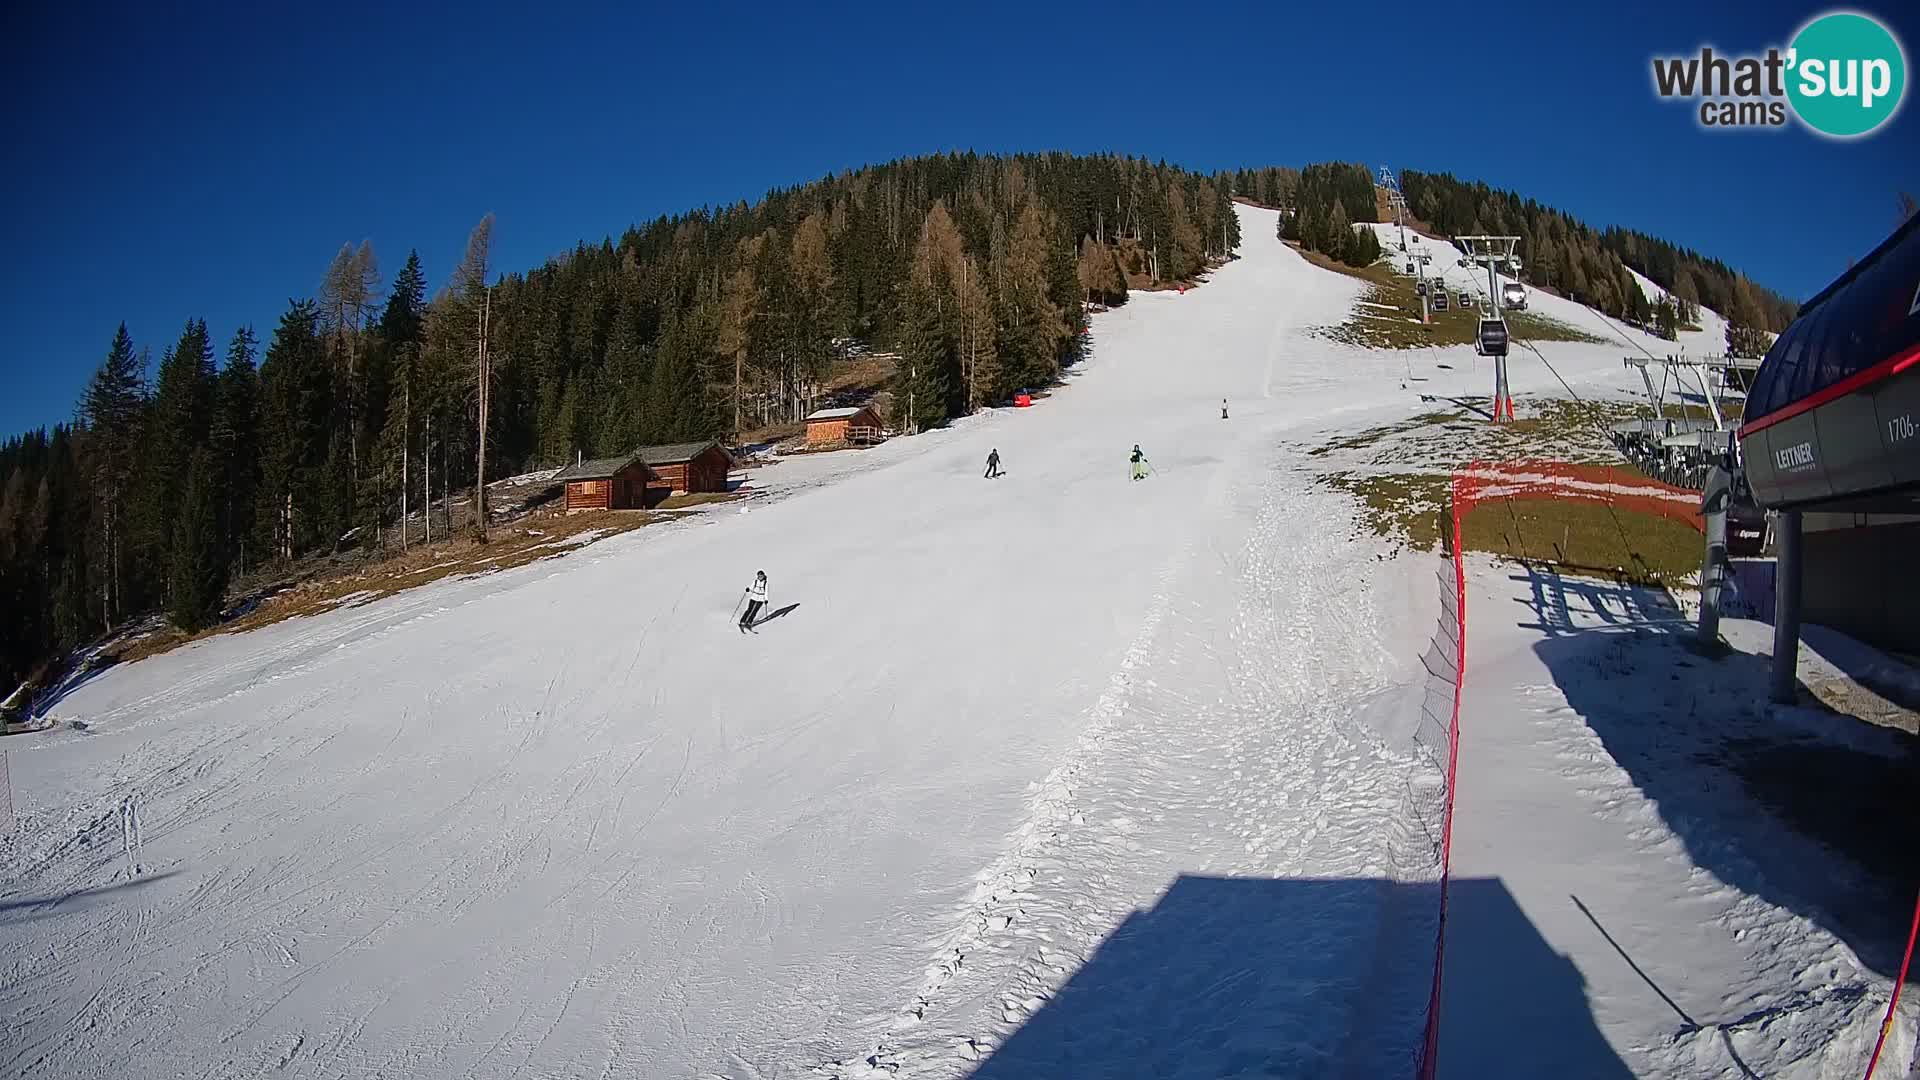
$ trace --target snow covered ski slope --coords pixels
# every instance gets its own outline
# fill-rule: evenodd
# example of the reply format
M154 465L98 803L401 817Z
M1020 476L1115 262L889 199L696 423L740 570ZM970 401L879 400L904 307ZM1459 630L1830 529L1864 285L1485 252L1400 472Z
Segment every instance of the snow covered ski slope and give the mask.
M1432 569L1355 530L1349 498L1314 483L1298 447L1332 431L1428 409L1403 382L1409 357L1330 345L1305 331L1341 320L1359 289L1278 244L1271 213L1243 208L1244 256L1186 295L1147 294L1095 321L1092 356L1050 399L865 452L788 461L769 470L780 497L607 539L562 561L427 587L368 605L211 640L98 677L59 703L58 714L87 724L8 745L23 831L0 850L0 1075L24 1077L352 1077L982 1075L1095 1075L1388 1075L1415 1045L1425 988L1424 904L1395 913L1427 868L1398 864L1416 758L1405 751L1403 710L1432 617ZM1486 395L1492 374L1461 348L1422 355L1421 393ZM1625 389L1618 347L1562 346L1550 354L1583 393ZM728 612L757 568L769 572L773 621L740 636ZM130 875L118 821L131 800L144 827L140 873ZM1539 364L1515 363L1517 393L1559 387ZM1131 484L1126 454L1138 442L1157 474ZM1007 475L979 477L993 446Z

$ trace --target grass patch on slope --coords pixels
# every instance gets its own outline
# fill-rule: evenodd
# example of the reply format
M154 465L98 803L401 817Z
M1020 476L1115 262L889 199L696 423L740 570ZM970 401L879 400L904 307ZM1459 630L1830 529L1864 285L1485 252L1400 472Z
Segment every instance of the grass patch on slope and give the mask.
M248 611L191 636L170 626L130 641L102 656L104 663L125 663L164 653L182 645L216 635L247 631L293 618L361 605L446 578L486 574L563 556L592 542L676 516L642 511L559 513L494 527L486 544L467 537L424 544L349 572L304 581L262 599Z
M1441 549L1444 537L1450 534L1450 473L1384 473L1362 474L1342 472L1324 477L1328 485L1353 495L1363 507L1362 523L1372 532L1401 542L1419 551L1436 551Z
M1600 504L1539 498L1517 498L1476 504L1462 522L1462 546L1468 551L1480 551L1521 561L1554 565L1558 570L1638 584L1671 585L1699 572L1703 556L1702 535L1687 525L1671 519Z
M1462 309L1453 304L1445 312L1433 312L1431 324L1420 323L1420 302L1413 279L1396 272L1387 259L1363 268L1352 268L1315 252L1300 251L1313 264L1366 282L1369 287L1363 302L1339 325L1323 328L1319 333L1331 340L1367 348L1403 349L1474 344L1480 316L1477 308ZM1509 311L1506 316L1515 340L1536 342L1551 341L1606 343L1606 339L1530 311Z
M1320 481L1353 496L1359 506L1359 524L1367 530L1422 552L1444 552L1451 544L1451 488L1453 471L1473 461L1544 460L1615 466L1624 480L1638 475L1604 440L1607 428L1645 407L1618 401L1547 399L1524 399L1519 421L1493 425L1465 408L1431 412L1355 432L1331 433L1324 443L1303 449L1323 470ZM1668 585L1698 573L1703 543L1698 532L1683 522L1600 504L1537 498L1490 501L1476 506L1462 523L1464 548L1626 582Z

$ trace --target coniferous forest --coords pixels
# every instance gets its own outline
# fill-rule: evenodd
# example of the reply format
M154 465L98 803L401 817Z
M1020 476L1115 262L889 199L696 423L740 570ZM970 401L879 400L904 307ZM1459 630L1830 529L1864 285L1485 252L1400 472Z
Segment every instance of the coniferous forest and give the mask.
M1700 306L1722 313L1729 321L1729 352L1750 355L1765 353L1764 331L1782 332L1797 313L1798 304L1742 276L1722 262L1640 232L1614 227L1598 231L1559 210L1479 182L1469 184L1445 173L1429 174L1406 170L1399 177L1412 216L1447 236L1482 234L1519 236L1525 280L1560 292L1611 315L1644 325L1660 326L1664 319L1623 270L1629 267L1655 282L1676 300L1679 310L1665 318L1688 324Z
M1080 356L1088 304L1123 304L1129 289L1190 281L1240 243L1232 197L1283 209L1282 236L1357 267L1379 258L1377 238L1352 224L1379 220L1371 172L1350 162L1207 175L1137 158L1056 154L987 156L965 153L916 158L850 171L746 202L656 219L523 272L494 266L491 216L476 225L449 280L430 283L412 251L389 276L370 243L346 244L323 270L311 297L292 299L270 327L240 327L222 341L197 317L167 341L139 342L125 326L103 332L105 351L69 422L0 442L0 683L13 684L131 618L158 611L187 632L218 622L235 577L271 575L309 556L395 547L403 513L489 478L657 443L723 439L796 422L815 406L831 365L857 342L895 353L891 427L918 432L1052 381ZM1763 329L1784 329L1796 306L1717 261L1630 229L1594 230L1562 212L1487 186L1408 170L1401 178L1413 215L1442 233L1519 234L1528 280L1668 334L1700 305L1727 313L1731 348L1764 351ZM1671 292L1679 304L1652 309L1624 273L1631 266ZM484 515L469 508L460 529L483 533Z
M802 418L847 341L890 347L898 354L892 426L917 431L1054 381L1082 348L1086 302L1121 303L1132 286L1188 281L1239 244L1228 175L1210 177L1137 158L1045 154L993 157L965 153L925 157L851 171L743 203L657 219L524 272L494 266L491 216L477 224L449 281L428 282L413 252L389 275L370 243L346 244L324 269L313 296L291 300L270 326L237 329L222 341L197 317L167 341L138 341L126 326L102 328L103 355L69 422L0 442L0 679L9 686L128 619L158 610L187 632L218 621L233 578L282 568L310 555L394 546L402 508L520 470L662 443L721 438Z

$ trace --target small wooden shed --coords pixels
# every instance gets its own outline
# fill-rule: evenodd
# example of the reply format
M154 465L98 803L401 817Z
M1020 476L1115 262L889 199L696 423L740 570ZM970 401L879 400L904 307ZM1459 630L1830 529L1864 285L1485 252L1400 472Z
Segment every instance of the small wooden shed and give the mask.
M734 463L732 455L715 441L689 443L644 447L637 452L638 459L646 465L652 475L649 483L655 490L656 499L671 494L726 492L729 473Z
M882 422L877 412L870 406L822 409L808 415L805 419L807 447L820 448L842 445L869 445L883 440Z
M560 471L551 479L566 486L565 508L569 511L639 509L646 508L648 487L659 479L638 453L621 456L581 461Z

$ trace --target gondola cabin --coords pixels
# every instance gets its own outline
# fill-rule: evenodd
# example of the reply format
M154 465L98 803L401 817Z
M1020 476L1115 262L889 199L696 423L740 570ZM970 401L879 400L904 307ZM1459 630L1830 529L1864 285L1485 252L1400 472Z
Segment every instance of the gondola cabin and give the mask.
M1509 335L1508 328L1504 320L1499 318L1484 318L1479 321L1476 335L1475 350L1477 354L1485 356L1507 356L1509 349Z

